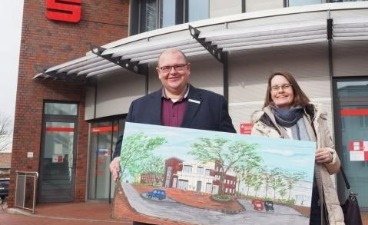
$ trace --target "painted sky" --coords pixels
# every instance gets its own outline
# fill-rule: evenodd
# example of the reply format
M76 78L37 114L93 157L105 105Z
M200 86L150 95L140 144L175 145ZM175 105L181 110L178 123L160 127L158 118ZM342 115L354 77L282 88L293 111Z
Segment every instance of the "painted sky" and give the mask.
M187 154L194 139L201 137L211 138L222 137L235 141L243 141L249 143L257 143L259 146L259 153L267 167L272 168L278 167L279 168L292 173L297 172L305 172L307 176L306 180L311 181L313 180L314 162L315 142L289 140L277 138L270 138L228 133L180 128L153 125L130 123L126 123L124 136L129 136L136 133L142 132L148 136L162 136L166 138L167 143L156 149L155 154L162 156L164 159L172 157L176 157L186 161L192 161L193 159Z

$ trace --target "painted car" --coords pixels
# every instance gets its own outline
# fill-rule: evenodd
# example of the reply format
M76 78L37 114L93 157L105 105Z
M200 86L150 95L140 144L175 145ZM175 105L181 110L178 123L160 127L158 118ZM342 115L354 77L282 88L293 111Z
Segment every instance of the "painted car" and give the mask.
M166 191L161 189L153 189L152 191L148 192L147 193L147 197L150 198L155 198L161 200L165 199L166 197Z
M270 211L274 211L274 208L273 201L265 201L264 204L265 208L267 212Z
M263 200L259 199L254 199L253 198L252 203L254 210L259 211L263 211L264 209L264 204Z

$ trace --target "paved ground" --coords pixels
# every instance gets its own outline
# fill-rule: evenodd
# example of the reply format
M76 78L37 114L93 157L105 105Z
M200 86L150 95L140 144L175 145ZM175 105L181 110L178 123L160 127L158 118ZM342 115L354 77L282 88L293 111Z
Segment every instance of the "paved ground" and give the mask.
M0 225L132 225L132 221L121 219L117 220L111 218L111 212L112 204L97 202L87 202L85 203L65 203L43 204L37 205L35 214L30 213L29 211L12 208L7 208L6 205L0 207ZM363 221L363 225L368 225L368 212L362 213Z
M0 210L0 225L132 225L132 221L121 219L117 220L111 218L111 204L105 203L88 202L86 203L70 203L40 204L36 206L35 214L33 214L29 211L15 208L8 208L4 206Z

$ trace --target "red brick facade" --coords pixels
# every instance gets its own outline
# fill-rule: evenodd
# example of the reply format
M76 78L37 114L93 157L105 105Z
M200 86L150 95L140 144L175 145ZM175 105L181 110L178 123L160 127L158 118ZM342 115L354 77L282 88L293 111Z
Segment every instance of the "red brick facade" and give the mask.
M69 101L78 102L79 108L77 150L75 201L84 201L86 195L88 148L88 123L84 121L85 97L84 84L80 84L56 81L33 80L33 77L44 69L85 55L90 49L90 45L102 45L126 37L128 33L129 0L82 0L82 18L80 22L75 24L48 20L45 15L46 5L44 0L24 1L24 6L18 80L13 146L12 155L10 193L8 202L9 206L14 206L14 196L16 171L39 171L39 160L41 152L42 113L44 100ZM27 152L33 152L33 158L27 158Z

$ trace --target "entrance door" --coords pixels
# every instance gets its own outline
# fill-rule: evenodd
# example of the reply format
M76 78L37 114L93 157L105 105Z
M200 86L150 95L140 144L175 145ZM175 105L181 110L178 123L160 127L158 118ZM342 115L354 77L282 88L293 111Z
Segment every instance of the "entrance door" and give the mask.
M358 200L360 207L364 208L368 207L368 192L366 191L368 187L368 80L363 80L338 80L335 87L337 91L338 101L336 113L337 124L339 128L336 132L337 137L336 142L337 147L338 147L343 167L351 186L351 191L358 193ZM340 189L340 193L344 196L348 195L344 182L340 179L339 185Z
M74 201L75 189L74 187L75 169L76 138L77 104L45 103L45 110L43 128L43 142L40 163L40 176L38 194L38 202L69 202Z
M114 182L111 178L109 167L111 161L112 153L116 143L118 137L119 131L119 123L120 125L120 130L122 126L122 120L113 119L103 122L93 122L91 125L90 148L89 171L88 199L99 200L104 200L108 199L110 201L114 196Z
M197 181L196 191L199 192L201 192L202 181Z

